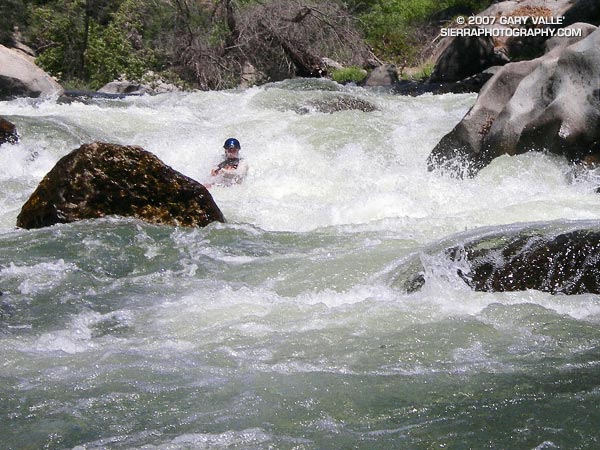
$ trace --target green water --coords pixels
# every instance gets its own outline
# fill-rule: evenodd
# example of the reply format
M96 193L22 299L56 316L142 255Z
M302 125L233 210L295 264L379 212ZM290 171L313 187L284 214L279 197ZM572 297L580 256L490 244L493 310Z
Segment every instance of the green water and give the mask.
M444 256L444 250L472 238L519 229L521 223L540 221L549 228L595 224L600 217L595 175L575 176L565 162L541 154L498 159L473 180L457 180L426 171L425 162L431 147L458 121L475 99L470 95L405 98L330 85L288 84L235 92L182 94L80 104L17 101L0 103L0 112L20 126L21 144L0 149L0 327L0 449L592 449L600 447L600 299L597 295L555 296L541 292L473 293L456 274L456 264ZM128 219L111 218L28 231L13 228L21 205L60 156L90 139L141 145L183 173L202 181L220 155L219 147L228 135L238 136L251 169L245 184L211 191L229 222L195 230L147 225ZM328 98L337 92L374 103L377 112L344 111L331 114L311 110L309 101ZM404 288L419 273L426 281L420 290L409 294Z

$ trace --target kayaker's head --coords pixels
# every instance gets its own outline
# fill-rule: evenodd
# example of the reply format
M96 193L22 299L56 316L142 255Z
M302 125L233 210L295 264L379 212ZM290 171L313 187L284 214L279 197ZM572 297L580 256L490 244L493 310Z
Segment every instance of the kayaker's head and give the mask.
M241 146L238 140L234 138L228 138L225 142L223 146L223 147L225 151L225 156L229 159L234 159L239 157L239 151L241 148Z

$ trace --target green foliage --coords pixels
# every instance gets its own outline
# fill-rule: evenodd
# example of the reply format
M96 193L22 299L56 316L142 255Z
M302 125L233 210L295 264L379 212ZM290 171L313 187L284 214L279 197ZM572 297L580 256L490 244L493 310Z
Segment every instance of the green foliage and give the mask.
M340 69L334 70L331 74L331 79L339 83L345 83L352 82L359 83L365 79L368 73L363 69L359 67L348 67Z
M130 43L122 31L112 24L102 29L97 24L91 23L88 46L85 56L86 61L85 70L86 80L91 88L97 89L105 84L122 76L130 80L136 80L142 76L144 69L144 63L135 53Z
M155 60L152 51L143 48L142 25L143 0L121 0L117 2L105 0L56 0L44 6L34 6L30 8L31 27L30 34L39 52L37 62L40 66L66 83L77 85L83 84L92 89L96 89L122 76L133 81L138 79L151 67Z
M85 54L86 62L86 79L92 88L98 88L111 81L123 77L131 81L139 81L143 74L152 67L154 59L151 51L142 49L141 36L142 22L139 16L139 11L136 7L137 0L125 0L106 27L101 27L93 21L89 33L88 47ZM135 47L136 41L139 48Z
M12 34L14 27L24 22L25 13L25 9L22 1L14 0L3 0L0 3L0 44L5 45L10 45L13 41Z
M62 79L69 79L79 76L81 71L81 61L83 46L84 19L85 14L84 9L86 3L82 0L61 0L42 6L31 6L30 11L31 26L28 33L31 37L35 47L41 50L38 56L37 63L50 73Z
M450 8L462 7L474 10L480 10L488 6L492 2L489 0L381 0L369 2L371 6L360 15L362 21L367 40L376 53L381 58L401 65L417 63L416 59L420 49L424 45L422 27L434 13Z
M208 28L209 33L207 37L207 42L210 47L214 48L222 46L225 42L230 33L230 31L224 21L217 21Z
M66 85L95 89L108 82L123 77L136 82L147 72L161 73L160 78L169 77L191 81L201 88L213 89L236 86L239 82L242 69L249 62L267 79L292 76L299 60L295 56L330 57L350 67L333 73L333 78L338 82L361 81L365 73L358 66L363 65L368 58L365 41L379 59L401 67L421 65L424 45L433 39L435 28L430 25L431 15L448 8L463 7L479 11L491 4L490 0L151 0L0 0L0 43L10 43L13 26L19 26L31 46L38 52L38 64ZM311 65L309 59L300 62Z
M428 79L431 75L433 73L434 65L432 62L429 62L424 64L416 71L410 74L401 73L402 79L409 80L417 80L422 81Z

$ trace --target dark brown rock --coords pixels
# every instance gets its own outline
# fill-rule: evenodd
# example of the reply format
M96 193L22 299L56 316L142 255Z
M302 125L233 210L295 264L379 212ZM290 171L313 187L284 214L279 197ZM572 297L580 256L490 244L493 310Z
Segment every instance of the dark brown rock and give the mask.
M460 277L475 290L491 292L500 291L519 291L531 289L558 294L569 294L600 293L600 232L596 229L583 229L552 235L548 235L539 231L525 232L512 236L496 236L474 242L452 249L448 252L452 259L467 261L470 271L459 271Z
M185 176L166 165L151 153L139 147L96 142L84 145L60 159L55 166L44 178L23 207L17 218L17 227L29 229L113 215L137 218L146 222L176 226L203 227L214 221L224 222L224 217L208 191L203 185Z
M493 40L491 37L456 37L440 56L430 77L429 83L450 82L454 82L459 81L479 73L493 66L502 65L508 62L508 59L504 57L502 53L495 51Z
M18 142L19 138L15 125L9 121L1 117L0 118L0 144L7 143L14 144Z

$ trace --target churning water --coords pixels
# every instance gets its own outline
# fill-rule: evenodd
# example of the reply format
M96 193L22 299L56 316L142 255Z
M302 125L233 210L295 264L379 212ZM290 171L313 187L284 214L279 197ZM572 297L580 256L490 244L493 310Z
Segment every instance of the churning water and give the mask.
M426 170L426 158L438 140L458 122L475 100L475 95L401 97L322 82L295 80L242 91L191 93L66 103L23 99L0 103L0 114L18 125L21 143L0 146L0 354L0 447L8 449L431 449L591 449L600 447L600 300L597 295L555 296L540 292L486 293L470 291L440 249L487 233L518 229L533 221L557 228L599 223L598 175L576 175L563 160L542 154L498 158L475 178L462 180ZM61 156L87 142L100 141L140 145L183 174L203 182L221 155L222 142L231 135L238 138L251 169L244 184L210 191L229 222L195 230L151 225L129 219L110 218L26 231L15 228L16 215L35 187ZM322 112L319 106L340 98L354 97L377 106L377 111ZM415 259L424 267L426 282L421 290L408 294L400 286Z

